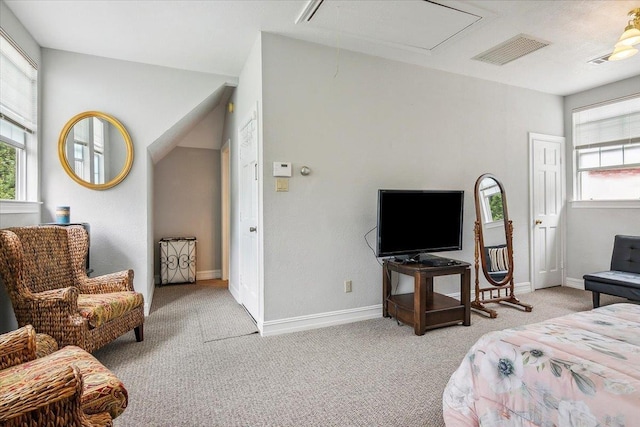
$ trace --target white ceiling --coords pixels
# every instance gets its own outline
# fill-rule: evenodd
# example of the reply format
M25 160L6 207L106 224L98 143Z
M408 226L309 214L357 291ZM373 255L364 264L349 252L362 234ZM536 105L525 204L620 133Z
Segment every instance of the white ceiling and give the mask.
M3 0L42 47L237 77L259 32L264 31L330 46L337 49L347 49L422 66L560 95L566 95L640 74L640 54L626 60L595 65L587 64L589 60L608 54L627 23L627 13L640 5L640 0L534 0L439 0L435 2L420 0L325 0L311 20L295 24L309 2L305 0L199 0L48 0ZM501 66L480 62L471 58L520 34L548 42L548 46Z

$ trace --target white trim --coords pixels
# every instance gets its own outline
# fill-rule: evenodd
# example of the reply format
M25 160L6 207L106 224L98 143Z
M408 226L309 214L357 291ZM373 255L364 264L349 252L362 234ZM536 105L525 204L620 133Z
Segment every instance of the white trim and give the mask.
M0 200L0 214L40 214L42 202L25 201L5 200Z
M372 306L356 308L296 317L264 322L258 326L262 336L270 336L293 332L308 330L337 325L350 323L382 317L382 304L378 304Z
M564 286L577 289L584 290L585 290L584 284L584 280L582 279L571 278L567 277L565 280L565 282Z
M355 308L295 317L263 322L257 325L262 337L315 329L373 319L382 317L382 304L378 304L370 306ZM524 294L532 292L531 282L523 282L515 285L515 294ZM460 292L447 294L448 297L460 299ZM472 289L471 296L471 300L475 300L475 294Z
M229 137L220 150L221 155L220 159L221 187L221 271L220 279L229 280L230 276L231 238L231 196L231 185L232 179L231 168L232 162L231 149L232 141Z
M570 202L571 207L580 209L587 208L610 209L614 208L619 209L624 209L628 208L632 209L636 209L640 208L640 200L575 200Z
M501 227L504 227L504 221L492 221L494 222L485 223L484 226L485 228L490 229Z
M233 283L232 282L230 277L228 284L228 289L231 294L234 298L238 304L241 304L240 291L238 285L237 285Z
M534 292L531 282L522 282L514 284L514 294L524 294ZM460 292L456 292L447 294L445 295L456 299L460 299ZM470 298L472 302L475 298L475 291L472 286Z
M196 280L200 280L221 279L221 270L204 270L202 271L196 271ZM161 285L161 278L159 274L155 274L154 277L154 285Z
M144 306L144 316L146 317L150 315L150 311L152 303L154 293L155 289L155 286L151 286L148 290L149 294L145 299Z
M196 280L200 280L221 279L221 270L217 269L219 270L209 270L197 271L196 274Z

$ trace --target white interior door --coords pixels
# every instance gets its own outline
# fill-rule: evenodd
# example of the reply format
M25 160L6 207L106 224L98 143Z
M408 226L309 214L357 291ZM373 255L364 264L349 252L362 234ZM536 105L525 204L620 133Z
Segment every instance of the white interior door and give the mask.
M533 246L532 251L532 282L534 289L556 286L563 284L564 252L563 209L564 205L564 138L531 133L529 137L531 162L530 181L531 207L531 241Z
M239 142L240 150L239 154L241 171L240 180L240 223L240 301L255 320L260 320L260 303L258 265L258 190L259 186L258 155L258 138L257 111L254 110L249 120L244 122L239 131Z

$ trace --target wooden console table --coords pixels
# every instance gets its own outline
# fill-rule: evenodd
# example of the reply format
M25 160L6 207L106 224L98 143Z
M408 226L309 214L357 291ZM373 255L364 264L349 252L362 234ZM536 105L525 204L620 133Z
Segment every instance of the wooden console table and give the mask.
M403 263L385 259L383 266L383 317L394 317L405 324L414 326L415 335L422 335L429 329L461 323L466 326L470 326L470 264L465 262L452 260L456 263L443 266L431 266L418 263ZM433 291L433 278L437 276L453 275L460 274L460 289L461 301ZM392 295L391 276L392 272L408 275L414 277L414 293Z

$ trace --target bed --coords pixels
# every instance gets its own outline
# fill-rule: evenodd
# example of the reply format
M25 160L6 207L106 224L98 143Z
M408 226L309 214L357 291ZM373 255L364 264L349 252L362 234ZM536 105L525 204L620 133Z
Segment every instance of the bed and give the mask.
M538 323L486 334L475 343L449 381L443 394L443 415L447 427L481 426L485 427L540 426L548 427L595 426L629 427L640 425L640 305L621 303L572 314Z

